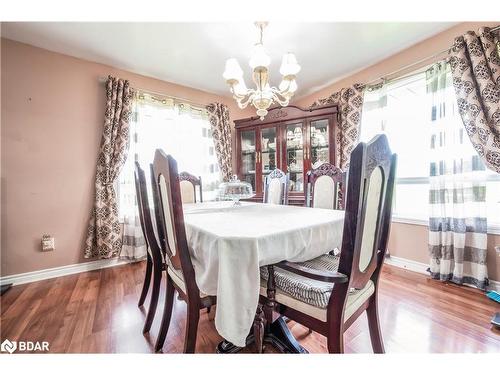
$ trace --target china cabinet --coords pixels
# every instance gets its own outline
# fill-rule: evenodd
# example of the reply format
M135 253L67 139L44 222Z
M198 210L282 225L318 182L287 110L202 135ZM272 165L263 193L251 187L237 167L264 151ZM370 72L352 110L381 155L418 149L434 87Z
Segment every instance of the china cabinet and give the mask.
M311 169L317 167L326 161L335 164L335 130L337 122L337 106L327 106L315 108L310 110L292 106L271 109L263 121L257 117L235 120L236 134L236 147L237 173L240 180L245 181L251 184L255 194L251 201L262 201L263 191L263 183L266 175L276 168L290 174L289 193L289 204L304 205L304 182L306 173Z

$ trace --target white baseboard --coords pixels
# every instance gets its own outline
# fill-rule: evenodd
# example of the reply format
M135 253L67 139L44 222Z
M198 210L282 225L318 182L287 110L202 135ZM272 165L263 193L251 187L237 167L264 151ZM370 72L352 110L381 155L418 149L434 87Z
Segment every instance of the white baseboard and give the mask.
M405 269L419 273L428 275L427 269L429 268L429 265L424 263L419 262L403 258L398 257L392 256L385 258L385 263L396 267Z
M9 284L18 285L42 280L59 277L84 272L100 269L117 266L138 261L136 260L119 259L116 258L112 259L105 259L92 261L84 263L75 264L58 267L25 273L0 277L0 284L2 285Z
M396 267L401 268L415 272L428 275L427 269L429 268L429 265L424 263L419 262L403 258L398 257L392 256L385 258L385 263ZM500 282L495 280L489 280L489 285L486 290L494 290L500 293Z

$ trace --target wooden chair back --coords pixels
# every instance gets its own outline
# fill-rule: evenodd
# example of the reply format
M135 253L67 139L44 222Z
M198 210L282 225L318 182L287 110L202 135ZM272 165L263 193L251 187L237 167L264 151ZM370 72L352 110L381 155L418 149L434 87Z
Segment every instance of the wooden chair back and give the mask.
M339 268L339 272L348 275L350 288L362 289L370 279L375 281L381 268L386 250L391 220L396 163L397 155L391 153L386 135L377 135L368 144L359 143L353 151L351 155L349 171L342 247Z
M186 287L188 296L197 296L199 299L199 291L195 281L195 277L194 270L188 248L185 229L181 194L179 176L175 159L170 155L166 155L162 150L156 149L153 165L153 173L154 183L159 200L155 203L159 208L157 216L157 222L158 232L161 236L160 243L166 256L168 267L173 267L177 272L181 271Z
M317 168L310 170L306 175L305 203L307 207L333 209L342 209L343 205L341 201L341 186L345 181L345 175L341 169L330 163L324 163Z
M140 222L147 246L147 250L156 267L157 266L163 263L163 256L161 250L154 232L154 226L152 221L149 201L145 174L139 163L135 161L135 170L134 174L135 182L136 195L139 213Z
M150 180L152 195L152 200L154 203L154 218L155 220L153 224L155 230L156 238L162 252L164 259L166 259L166 254L161 243L161 239L165 238L162 225L158 225L161 219L161 209L159 204L160 200L157 183L156 183L154 175L153 165L151 162L150 167Z
M288 205L288 193L289 175L285 173L279 169L274 169L265 177L264 184L264 188L263 203L280 204Z
M202 186L201 177L197 177L187 172L181 172L179 175L181 194L183 204L190 203L197 203L196 193L197 187L199 190L199 202L203 202L202 191Z

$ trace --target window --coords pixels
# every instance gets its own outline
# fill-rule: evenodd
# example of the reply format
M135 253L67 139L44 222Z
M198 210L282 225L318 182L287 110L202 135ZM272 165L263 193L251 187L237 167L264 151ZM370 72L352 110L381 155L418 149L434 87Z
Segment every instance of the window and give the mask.
M214 146L210 126L205 111L186 104L175 105L169 102L142 95L143 100L137 100L130 131L131 139L128 157L120 175L118 188L120 217L123 218L128 215L135 215L134 161L138 161L145 172L149 183L149 165L153 162L155 150L159 148L172 155L176 159L179 172L186 171L202 179L204 201L214 200L216 196L216 190L221 181L219 167L214 150Z
M383 88L365 91L360 140L366 142L378 133L386 133L391 149L398 154L397 177L393 210L393 215L396 220L424 223L428 221L429 213L429 171L431 152L431 142L440 140L431 139L431 129L432 113L442 109L433 108L426 91L426 80L425 71L394 82L386 84ZM488 223L492 230L500 230L500 175L485 168L484 177L487 181L486 192L486 199ZM475 153L463 126L456 105L453 88L445 94L450 95L449 108L452 112L450 126L459 126L461 130L462 149L452 151L464 154ZM474 161L483 164L478 156Z

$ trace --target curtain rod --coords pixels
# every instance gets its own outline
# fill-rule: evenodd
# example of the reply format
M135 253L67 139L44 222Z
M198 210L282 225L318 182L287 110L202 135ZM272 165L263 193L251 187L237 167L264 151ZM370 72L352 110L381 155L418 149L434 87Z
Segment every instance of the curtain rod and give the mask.
M204 110L207 105L207 104L198 103L188 99L174 96L163 93L157 92L151 90L139 88L137 87L132 87L137 91L141 91L145 93L150 94L157 95L173 99L179 101L181 101L189 103L202 108L203 108ZM99 77L99 82L105 84L107 80L107 77Z
M451 48L448 48L422 59L415 62L402 67L392 72L388 73L365 84L363 85L365 86L369 86L379 81L389 80L387 78L387 77L398 73L406 70L412 67L420 64L426 61L434 58L446 52L449 52ZM499 25L489 29L493 32L500 29L500 25ZM405 79L405 76L400 77Z

